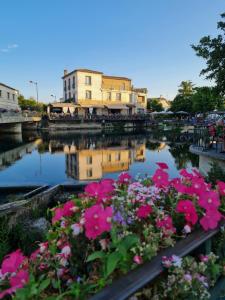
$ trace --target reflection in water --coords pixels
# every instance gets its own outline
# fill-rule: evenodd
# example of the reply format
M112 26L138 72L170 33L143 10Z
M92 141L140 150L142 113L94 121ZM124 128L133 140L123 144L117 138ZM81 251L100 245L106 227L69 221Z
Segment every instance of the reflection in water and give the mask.
M198 164L197 157L190 153L188 143L178 143L174 141L174 134L171 142L168 136L157 133L155 134L146 133L142 134L116 135L105 135L99 134L93 135L73 135L63 134L50 137L45 135L37 136L4 137L0 138L0 184L31 184L43 183L54 184L67 181L75 182L91 180L97 180L103 177L114 177L121 171L129 171L133 176L140 172L148 172L152 173L156 167L155 162L160 161L166 161L170 166L172 176L176 176L178 169Z

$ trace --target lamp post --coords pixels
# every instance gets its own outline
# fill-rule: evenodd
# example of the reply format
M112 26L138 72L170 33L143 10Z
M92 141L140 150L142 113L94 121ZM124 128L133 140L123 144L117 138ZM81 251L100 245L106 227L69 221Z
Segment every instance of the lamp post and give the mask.
M38 83L34 81L31 80L29 81L32 85L33 83L36 87L36 100L38 104Z
M56 95L52 94L51 93L51 97L53 97L56 103Z

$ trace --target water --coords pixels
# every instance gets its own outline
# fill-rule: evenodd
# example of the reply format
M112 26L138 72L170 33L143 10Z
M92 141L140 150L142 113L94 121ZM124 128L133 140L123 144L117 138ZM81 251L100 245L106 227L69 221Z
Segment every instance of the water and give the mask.
M116 178L121 171L128 171L131 175L135 176L139 173L146 173L152 175L157 167L156 162L166 162L169 166L169 172L171 177L177 176L180 168L198 166L198 157L189 152L189 143L177 142L180 137L173 132L167 132L145 133L147 132L124 134L113 134L91 133L87 134L62 132L52 135L35 133L23 135L0 136L0 186L13 185L25 185L71 183L85 182L105 178Z

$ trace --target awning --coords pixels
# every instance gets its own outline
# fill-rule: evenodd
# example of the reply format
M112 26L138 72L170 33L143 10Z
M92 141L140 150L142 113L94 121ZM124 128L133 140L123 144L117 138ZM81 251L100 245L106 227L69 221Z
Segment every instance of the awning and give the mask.
M123 109L128 110L129 108L127 106L123 105L107 105L105 106L109 109L114 109L119 110Z
M80 108L104 108L104 105L97 105L99 104L93 105L94 104L90 105L86 104L81 104Z
M136 107L135 104L127 104L126 106L130 108L135 107Z

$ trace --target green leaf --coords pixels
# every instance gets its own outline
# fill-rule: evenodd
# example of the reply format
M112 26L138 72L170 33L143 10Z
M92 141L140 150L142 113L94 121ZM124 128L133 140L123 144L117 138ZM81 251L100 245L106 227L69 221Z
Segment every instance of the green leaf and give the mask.
M107 277L115 270L117 266L119 261L120 261L121 257L120 253L117 251L112 253L107 257L106 270L106 277Z
M126 249L127 250L128 250L134 246L139 243L139 239L137 235L132 234L127 236L122 240L122 244Z
M100 259L104 257L105 255L105 253L101 251L97 251L88 256L87 261L88 262L92 261L96 259Z
M43 281L41 283L38 290L40 294L43 290L45 290L49 285L51 280L48 278Z

